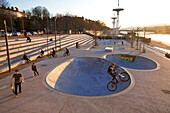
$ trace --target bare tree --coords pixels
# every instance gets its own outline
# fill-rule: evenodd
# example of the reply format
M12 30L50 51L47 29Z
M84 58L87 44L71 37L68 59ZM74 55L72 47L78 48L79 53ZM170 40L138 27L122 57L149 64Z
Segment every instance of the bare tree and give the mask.
M0 7L7 7L9 4L10 3L6 0L0 0Z
M3 22L5 18L7 21L7 26L9 23L9 16L5 15L4 12L4 8L5 10L7 6L8 8L9 4L7 0L0 0L0 29L4 29L4 22Z

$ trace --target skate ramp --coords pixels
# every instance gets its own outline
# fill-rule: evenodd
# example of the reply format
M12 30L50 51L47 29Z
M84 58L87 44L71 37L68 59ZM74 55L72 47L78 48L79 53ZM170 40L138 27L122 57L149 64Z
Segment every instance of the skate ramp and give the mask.
M77 58L69 60L63 63L50 72L46 77L46 83L52 88L60 92L74 95L83 96L101 96L114 94L122 91L128 88L131 83L131 79L127 82L121 82L121 80L118 84L118 87L116 91L115 92L111 92L107 90L107 84L111 79L110 75L108 75L107 71L109 66L111 65L111 62L108 61L104 59L92 57L79 57L81 58ZM118 66L117 65L116 70L119 72L124 72L125 70Z
M152 60L141 56L137 56L125 54L109 54L111 55L106 55L106 57L105 58L111 62L123 67L132 69L143 70L149 70L156 69L157 67L157 63Z

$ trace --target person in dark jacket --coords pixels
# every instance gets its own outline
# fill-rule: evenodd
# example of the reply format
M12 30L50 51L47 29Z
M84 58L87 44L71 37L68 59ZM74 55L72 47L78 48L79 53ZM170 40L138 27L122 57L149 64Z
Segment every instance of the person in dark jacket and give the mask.
M42 48L41 51L41 56L44 56L44 52Z
M76 43L76 47L77 49L79 45L77 41Z
M69 51L66 47L65 49L65 53L68 55L69 55Z
M23 59L27 61L27 64L30 60L31 61L26 54L27 53L24 53L23 58Z
M165 57L170 58L170 54L168 52L167 54L166 52Z
M35 76L40 74L38 72L36 66L33 62L32 66L32 70L34 74L33 77L35 77Z
M51 54L54 58L55 56L55 51L53 47L52 52L52 54Z
M27 42L31 42L31 39L28 35L27 40Z

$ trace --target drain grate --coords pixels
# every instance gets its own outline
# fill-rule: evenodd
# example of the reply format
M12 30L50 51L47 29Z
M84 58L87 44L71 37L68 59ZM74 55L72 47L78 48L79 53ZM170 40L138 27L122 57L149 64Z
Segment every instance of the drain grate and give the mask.
M166 90L165 89L161 90L161 91L166 94L170 94L170 90Z
M48 65L44 64L40 65L43 66L44 66L44 67Z

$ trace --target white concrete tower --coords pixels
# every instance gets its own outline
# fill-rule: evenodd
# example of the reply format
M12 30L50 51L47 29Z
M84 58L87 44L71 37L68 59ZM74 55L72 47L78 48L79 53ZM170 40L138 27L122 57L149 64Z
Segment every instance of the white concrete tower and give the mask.
M117 17L113 17L110 19L113 19L113 37L116 33L115 24L116 22L114 21L118 18Z
M125 10L123 8L119 8L119 0L118 1L118 8L113 9L113 11L116 11L117 13L117 21L116 30L116 34L119 35L119 26L120 28L119 23L119 12Z

